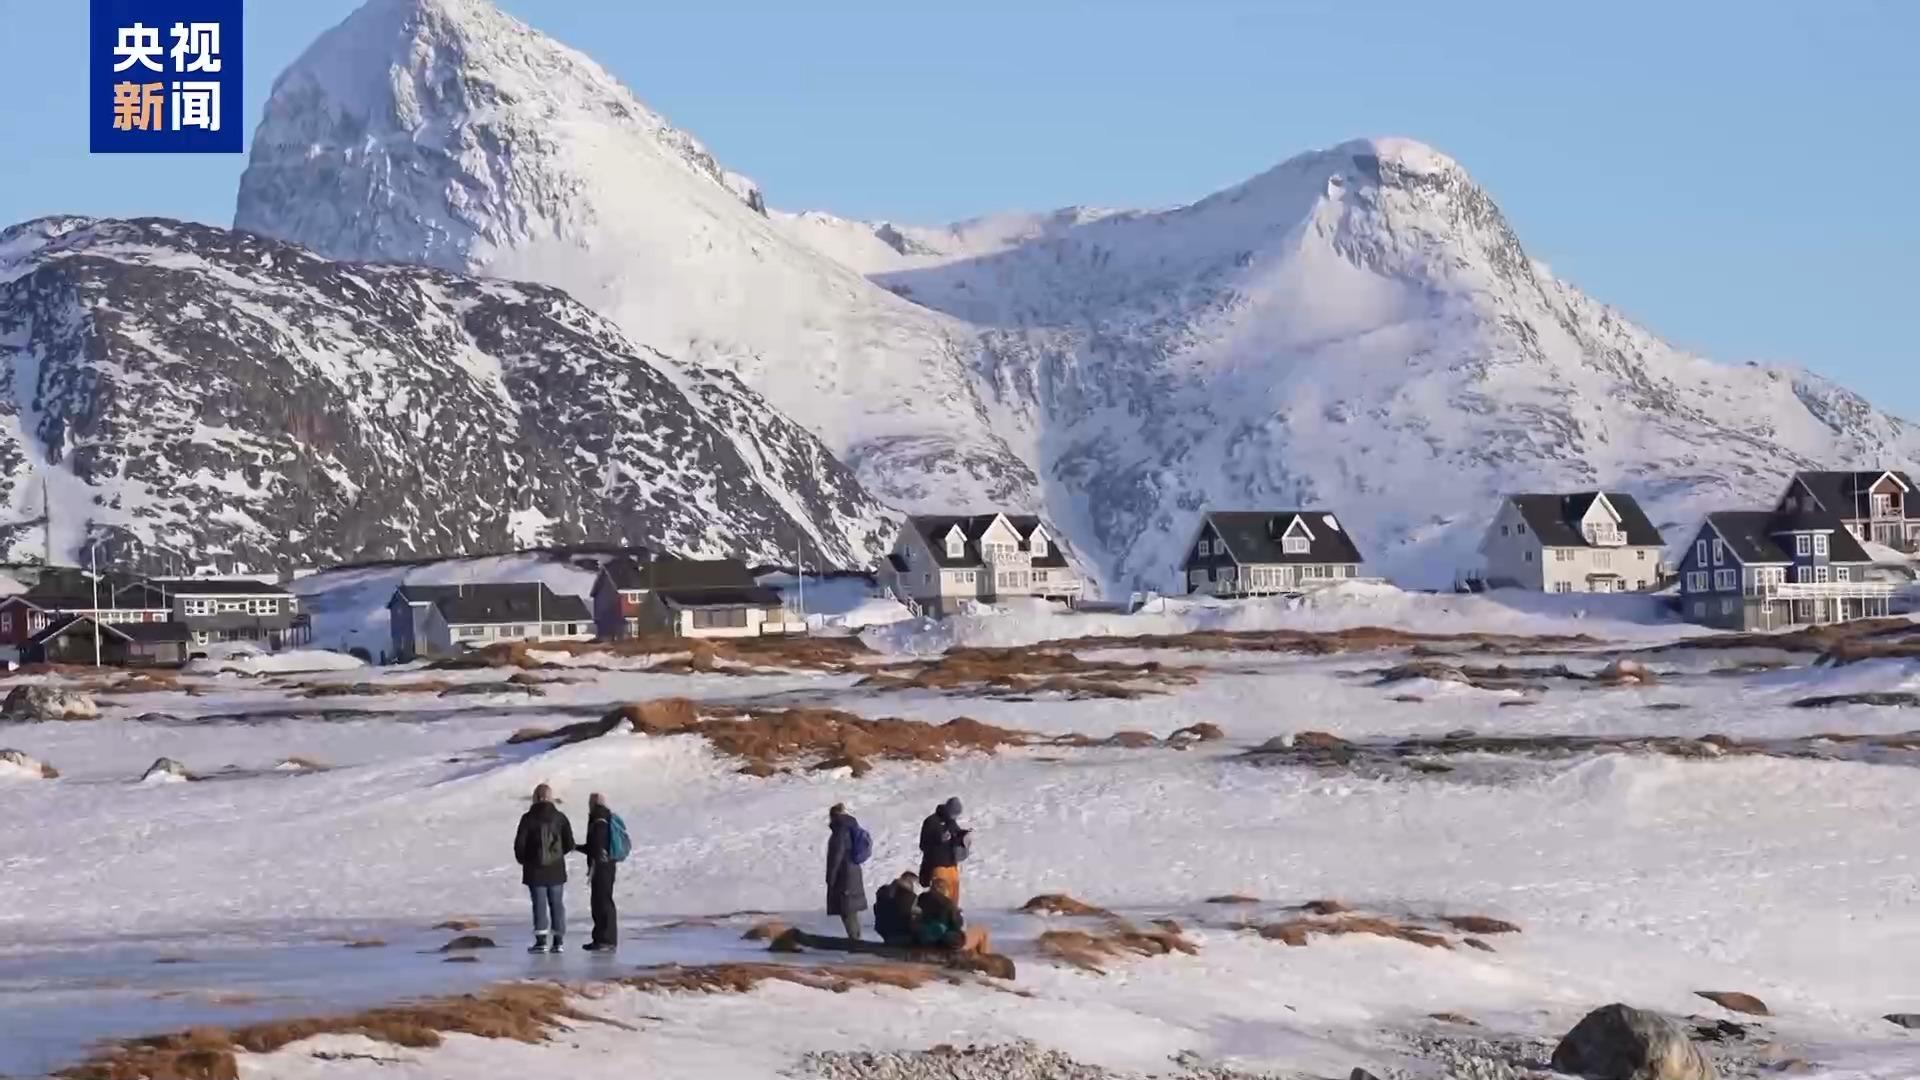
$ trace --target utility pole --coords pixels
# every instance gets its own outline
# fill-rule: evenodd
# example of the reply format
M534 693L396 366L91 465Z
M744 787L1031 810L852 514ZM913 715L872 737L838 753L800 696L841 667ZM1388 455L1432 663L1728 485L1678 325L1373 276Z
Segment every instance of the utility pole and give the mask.
M797 534L796 545L796 574L798 593L798 602L803 634L807 631L807 623L804 593L805 574L804 567L804 532Z
M94 641L94 665L97 670L101 665L100 616L99 593L99 578L97 554L98 548L98 539L91 543L92 596L92 605L93 609L91 618Z

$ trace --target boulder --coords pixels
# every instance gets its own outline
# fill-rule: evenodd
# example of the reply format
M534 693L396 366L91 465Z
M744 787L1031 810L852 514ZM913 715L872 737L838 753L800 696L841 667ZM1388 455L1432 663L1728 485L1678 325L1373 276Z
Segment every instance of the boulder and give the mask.
M1224 739L1224 732L1219 726L1210 722L1200 722L1176 730L1169 735L1167 741L1171 743L1187 741L1208 742Z
M1771 1016L1770 1010L1765 1003L1753 995L1736 991L1695 991L1696 995L1713 1002L1730 1011L1759 1016Z
M156 760L140 777L140 782L149 784L160 783L183 782L193 780L193 776L182 763L170 758L163 757Z
M91 720L98 718L98 708L91 696L84 692L42 685L24 685L13 688L0 706L0 720L35 722L81 720Z
M1617 658L1606 665L1594 678L1596 682L1613 685L1654 685L1659 681L1652 671L1644 664L1635 660L1624 658Z
M1593 1080L1717 1080L1714 1068L1679 1025L1665 1016L1616 1003L1591 1011L1555 1046L1550 1063L1555 1070Z
M17 749L0 749L0 775L11 773L29 778L52 779L58 778L59 772L51 766Z

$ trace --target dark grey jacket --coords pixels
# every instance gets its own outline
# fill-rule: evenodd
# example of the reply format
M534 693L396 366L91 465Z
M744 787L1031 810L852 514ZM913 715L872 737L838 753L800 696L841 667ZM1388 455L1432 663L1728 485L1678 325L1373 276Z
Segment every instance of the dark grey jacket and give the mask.
M568 880L564 856L577 848L570 822L553 803L535 803L523 816L517 829L514 847L516 860L523 868L523 884L548 886L564 884ZM561 858L548 862L543 856L541 838L548 831L553 832Z
M843 815L832 822L826 858L827 914L837 916L866 910L868 905L861 866L852 861L852 832L857 823L851 815Z

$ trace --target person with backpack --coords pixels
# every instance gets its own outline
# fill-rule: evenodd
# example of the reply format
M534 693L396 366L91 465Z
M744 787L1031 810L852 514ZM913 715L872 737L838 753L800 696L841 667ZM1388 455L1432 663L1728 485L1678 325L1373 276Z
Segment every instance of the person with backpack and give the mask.
M555 805L550 785L541 782L534 790L532 804L520 820L514 845L515 858L522 868L523 883L528 887L531 898L535 941L529 953L557 953L562 951L565 924L564 887L567 880L565 857L577 848L569 820Z
M612 951L617 948L617 911L613 895L617 864L626 858L630 850L630 841L624 821L611 810L602 794L595 792L589 797L589 817L583 850L588 860L593 931L591 942L585 947L588 952Z
M914 932L917 919L917 876L911 872L905 872L893 881L879 888L874 897L874 929L885 944L897 946L909 946L914 944Z
M854 941L862 940L860 912L866 910L867 903L861 866L871 854L871 837L842 804L834 804L829 813L830 832L826 861L827 914L840 916L848 937Z
M963 805L956 796L945 801L923 822L919 844L923 856L919 877L920 882L930 890L945 883L946 895L957 905L960 899L959 865L969 854L969 831L958 824Z

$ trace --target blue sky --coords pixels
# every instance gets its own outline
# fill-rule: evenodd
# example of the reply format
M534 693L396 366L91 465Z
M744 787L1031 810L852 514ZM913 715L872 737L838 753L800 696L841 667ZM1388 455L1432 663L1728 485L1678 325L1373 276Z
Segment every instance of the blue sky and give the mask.
M594 55L652 106L705 141L728 166L760 180L774 206L919 222L1079 203L1142 207L1190 201L1302 151L1363 134L1403 134L1427 141L1460 160L1499 201L1534 256L1673 342L1723 360L1792 360L1837 378L1907 416L1920 418L1920 350L1903 312L1920 289L1920 3L1892 0L1558 3L1286 2L1279 0L977 0L965 5L836 0L743 0L695 4L654 0L501 0L512 13ZM244 157L91 157L86 153L84 1L0 0L8 45L0 86L0 224L50 212L171 215L225 224ZM248 127L275 73L356 0L247 0Z

